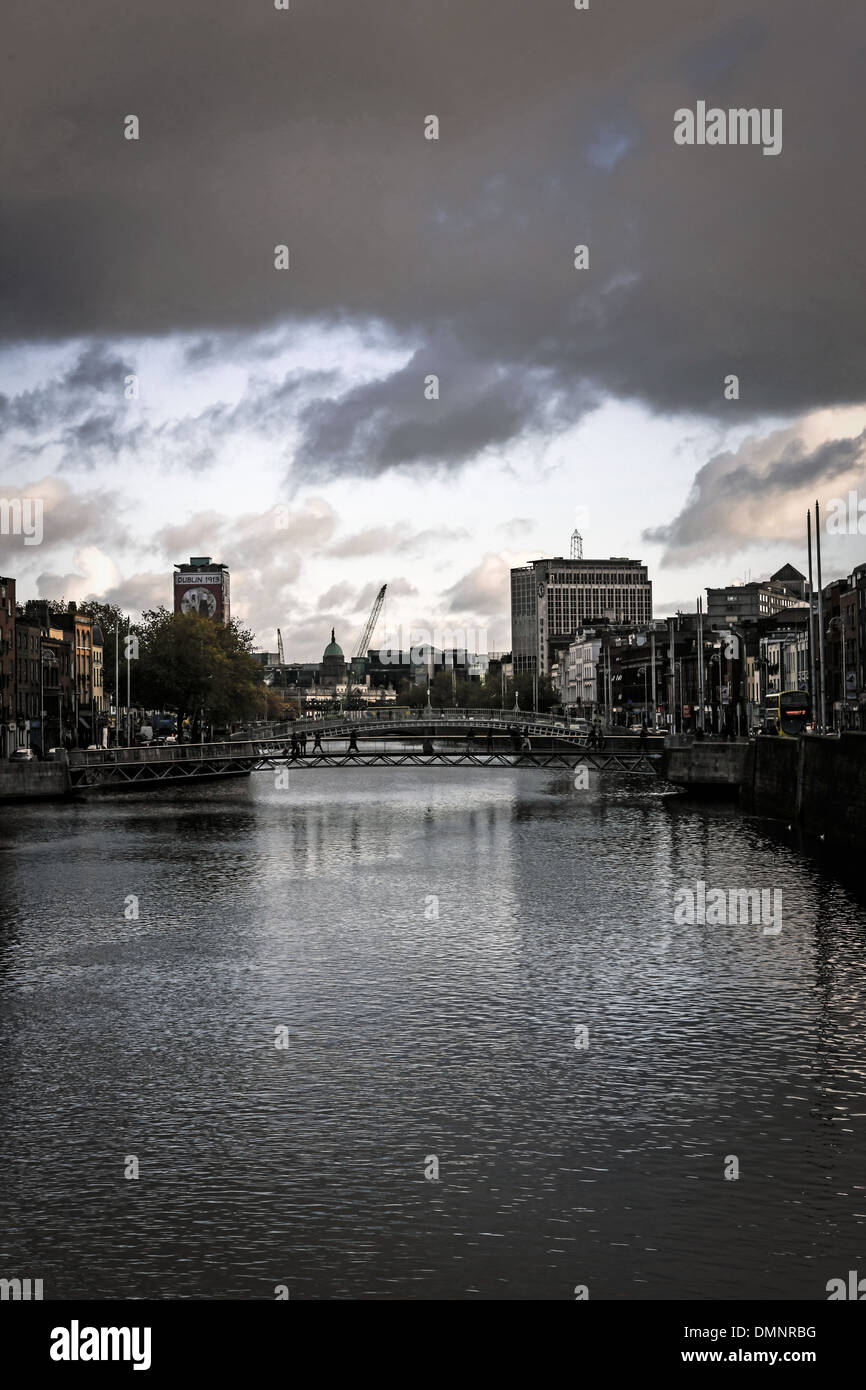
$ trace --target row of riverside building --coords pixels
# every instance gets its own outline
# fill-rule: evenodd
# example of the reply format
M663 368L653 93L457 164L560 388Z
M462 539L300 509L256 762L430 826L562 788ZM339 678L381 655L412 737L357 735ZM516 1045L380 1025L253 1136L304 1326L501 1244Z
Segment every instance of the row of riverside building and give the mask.
M653 620L652 582L643 563L618 556L599 560L552 557L511 570L512 659L515 675L550 678L564 708L581 716L603 715L613 725L645 720L677 729L703 728L744 733L761 723L762 713L772 696L791 689L810 693L816 711L819 691L812 691L809 652L809 581L790 563L766 580L706 589L705 613L681 612L665 620ZM824 633L825 695L824 725L839 729L866 728L866 562L845 577L824 585L821 596ZM817 591L813 603L813 639L817 651ZM703 669L704 716L698 717Z
M0 576L0 757L7 759L17 747L30 747L42 754L52 747L87 746L101 741L107 721L104 687L104 638L99 623L71 602L63 612L52 612L49 603L31 599L22 607L16 605L15 579Z

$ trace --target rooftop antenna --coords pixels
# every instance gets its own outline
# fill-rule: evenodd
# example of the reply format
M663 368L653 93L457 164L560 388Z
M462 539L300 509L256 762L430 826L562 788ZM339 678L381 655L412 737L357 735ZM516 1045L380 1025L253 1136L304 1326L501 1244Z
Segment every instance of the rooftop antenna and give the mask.
M576 528L571 534L570 549L570 558L573 560L582 560L583 556L583 542L581 534Z

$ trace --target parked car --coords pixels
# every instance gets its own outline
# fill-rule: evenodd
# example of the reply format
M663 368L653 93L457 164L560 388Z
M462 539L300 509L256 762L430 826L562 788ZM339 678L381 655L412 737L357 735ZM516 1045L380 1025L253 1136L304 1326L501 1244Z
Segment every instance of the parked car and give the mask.
M10 754L10 761L26 761L35 760L35 756L31 747L18 747Z

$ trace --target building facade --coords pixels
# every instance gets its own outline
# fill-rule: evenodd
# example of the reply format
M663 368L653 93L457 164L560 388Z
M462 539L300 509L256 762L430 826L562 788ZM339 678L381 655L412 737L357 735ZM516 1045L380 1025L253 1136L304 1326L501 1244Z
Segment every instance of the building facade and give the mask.
M560 663L560 690L563 704L577 713L590 717L596 712L598 699L598 671L602 640L593 630L578 632Z
M757 581L720 588L707 588L706 620L710 627L727 627L770 617L789 608L806 606L807 602L807 582L802 574L787 564L767 581Z
M7 758L18 744L16 721L16 645L15 628L16 622L15 579L0 576L0 758Z
M190 557L190 562L175 565L175 573L173 579L173 612L178 613L197 612L226 624L230 621L230 579L228 566L214 561L208 556Z
M638 625L652 620L652 584L643 563L623 557L612 557L605 560L554 558L536 561L511 571L512 654L515 676L525 675L550 676L553 668L572 643L576 632L598 619Z

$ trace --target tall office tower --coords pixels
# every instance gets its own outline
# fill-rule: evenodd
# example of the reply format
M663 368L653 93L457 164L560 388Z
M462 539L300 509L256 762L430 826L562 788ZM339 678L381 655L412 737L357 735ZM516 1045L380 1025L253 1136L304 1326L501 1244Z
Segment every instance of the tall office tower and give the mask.
M556 557L537 560L524 567L511 569L512 652L515 675L528 674L549 675L558 651L570 645L576 631L598 619L639 625L653 620L652 583L642 562L622 557L594 559Z

